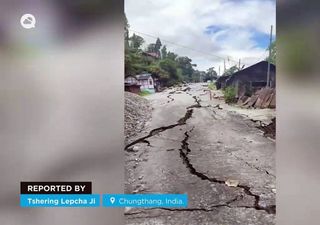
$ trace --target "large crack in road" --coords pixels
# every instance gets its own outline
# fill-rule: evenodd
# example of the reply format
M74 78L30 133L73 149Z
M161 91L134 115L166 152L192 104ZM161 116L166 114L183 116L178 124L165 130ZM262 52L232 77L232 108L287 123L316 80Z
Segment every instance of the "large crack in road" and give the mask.
M164 126L154 129L149 132L149 134L134 141L125 146L125 150L126 150L130 147L138 143L140 143L145 142L146 144L147 139L160 133L165 131L169 129L171 129L175 127L185 125L187 120L191 117L193 113L193 109L188 109L183 117L178 120L177 123L171 125L165 126ZM149 143L148 141L147 143Z
M247 205L235 206L231 204L242 199L245 195L239 195L232 199L221 204L213 205L209 207L189 208L149 208L143 210L154 210L156 209L161 210L182 212L187 211L197 211L210 212L219 208L227 207L230 208L245 208L259 210L263 211L269 214L276 214L276 206L274 205L260 206L260 195L256 194L252 192L252 187L242 184L240 184L236 187L230 187L226 185L226 181L215 177L211 177L197 170L190 160L188 155L191 151L189 144L190 133L195 129L194 125L191 129L184 132L184 138L181 142L181 146L179 150L179 154L181 159L183 163L191 174L203 180L206 180L212 183L216 183L222 185L224 185L230 188L238 188L242 189L244 194L253 198L254 200L253 205ZM193 110L197 108L201 108L202 106L200 103L201 100L196 97L198 96L192 96L195 102L195 104L188 106L184 116L177 121L177 123L166 126L159 127L150 131L149 134L134 141L125 146L125 150L127 150L132 146L138 143L147 143L150 147L150 143L147 139L154 136L167 130L172 129L178 126L186 125L187 120L191 118L193 114ZM132 213L125 213L126 215L130 215L139 214L139 212ZM169 94L168 98L171 97ZM136 217L139 218L144 218L142 217Z
M171 129L177 126L181 126L186 124L187 120L190 119L193 113L193 109L191 108L198 108L202 107L200 103L200 99L199 99L195 96L193 96L193 98L196 104L186 107L187 110L184 116L177 121L177 123L171 125L159 127L160 128L156 128L150 131L149 134L134 141L126 145L124 149L127 150L132 146L138 143L146 143L149 145L151 144L146 140L149 138L156 135L169 129ZM171 99L172 102L175 99L171 97L171 95L166 96Z
M196 169L190 161L188 154L192 151L190 150L188 141L190 136L189 133L193 132L194 126L191 130L187 131L184 133L185 137L182 141L181 144L181 148L179 149L180 155L183 161L190 173L198 177L203 180L207 180L213 183L224 184L227 182L214 177L209 177L203 173L200 172L196 170ZM244 185L238 185L237 187L243 189L244 193L252 197L255 199L254 206L240 206L243 208L253 208L257 210L261 210L265 211L269 214L275 214L276 212L276 207L275 205L263 206L260 205L260 196L256 194L255 194L251 191L251 187Z
M201 108L202 106L200 103L201 100L196 97L198 96L192 96L195 102L195 104L187 107L187 109L196 108Z
M213 205L208 208L201 207L199 208L165 208L161 207L157 208L145 208L144 211L128 212L125 213L125 215L130 216L136 215L140 215L146 213L147 211L154 210L161 210L175 212L195 212L199 211L204 212L211 212L220 208L226 207L228 208L232 208L230 205L230 204L239 200L239 196L236 196L236 197L224 203ZM140 216L138 217L131 217L134 218L146 218L149 216Z

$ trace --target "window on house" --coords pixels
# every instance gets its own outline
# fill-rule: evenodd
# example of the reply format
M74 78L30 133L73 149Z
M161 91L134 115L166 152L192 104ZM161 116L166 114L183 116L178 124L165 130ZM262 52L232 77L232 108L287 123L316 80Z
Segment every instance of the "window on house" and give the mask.
M149 85L152 85L153 83L151 79L149 81Z

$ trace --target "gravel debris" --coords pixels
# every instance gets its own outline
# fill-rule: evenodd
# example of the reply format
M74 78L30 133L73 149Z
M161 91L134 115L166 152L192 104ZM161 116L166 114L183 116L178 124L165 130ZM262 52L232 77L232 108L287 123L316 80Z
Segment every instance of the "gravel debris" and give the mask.
M139 95L128 92L125 92L125 139L126 141L130 138L134 136L143 130L147 121L151 118L152 108L148 100L144 98L139 96Z

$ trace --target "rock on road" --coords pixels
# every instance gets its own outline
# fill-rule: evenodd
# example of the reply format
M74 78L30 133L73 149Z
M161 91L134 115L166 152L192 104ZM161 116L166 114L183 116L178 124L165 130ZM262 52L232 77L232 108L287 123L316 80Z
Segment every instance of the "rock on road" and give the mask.
M187 193L189 200L188 208L173 209L159 208L127 208L125 212L127 224L193 224L232 225L241 224L264 225L275 224L275 181L275 142L263 136L261 132L249 118L232 111L216 105L223 104L222 100L215 99L211 100L204 90L208 89L202 84L189 84L188 87L176 88L148 96L153 108L152 118L148 124L145 132L131 140L126 147L126 193ZM236 187L228 186L225 182L231 179L240 182Z

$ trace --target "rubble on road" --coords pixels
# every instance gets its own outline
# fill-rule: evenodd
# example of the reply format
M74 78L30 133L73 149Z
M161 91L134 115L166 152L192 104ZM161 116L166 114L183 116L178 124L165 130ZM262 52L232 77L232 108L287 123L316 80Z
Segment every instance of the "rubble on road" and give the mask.
M225 184L230 187L237 187L238 186L240 182L237 180L235 180L229 179L225 181Z
M275 139L276 135L276 118L273 118L271 123L267 125L262 125L257 128L261 129L264 133L264 136L267 137L271 137L269 138Z
M276 106L276 92L274 88L263 88L255 92L255 94L250 97L244 96L240 97L237 103L239 105L246 108L275 108Z
M142 131L147 121L150 119L151 115L152 108L148 100L135 94L129 92L125 92L125 114L124 112L125 118L124 117L125 127L125 139L127 140L131 137L135 136L138 133Z

